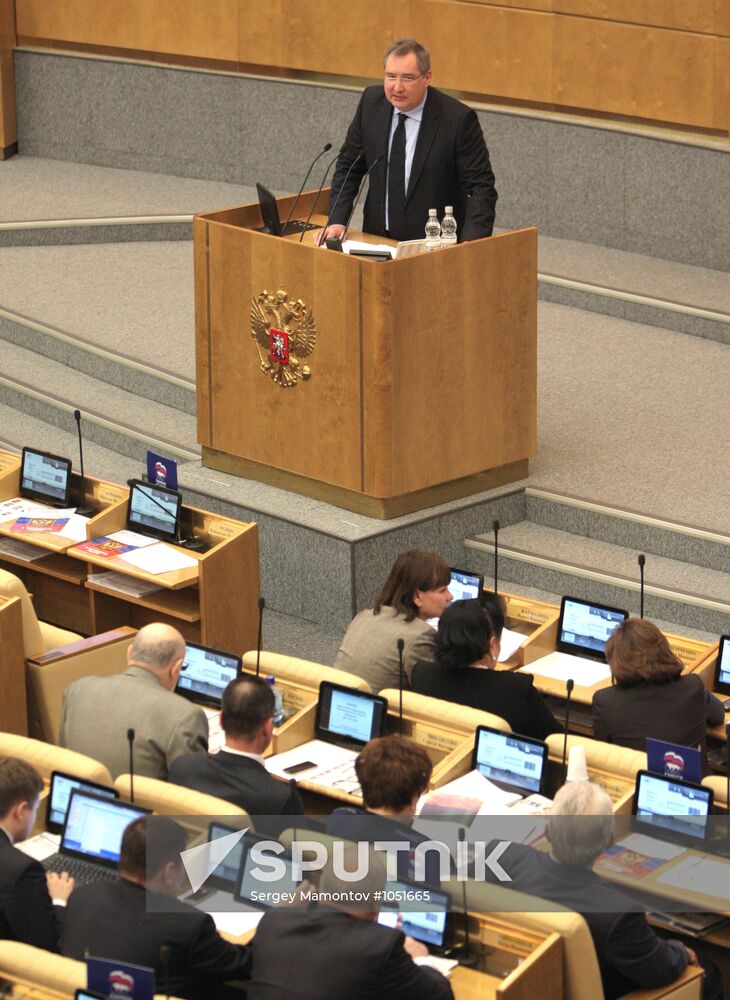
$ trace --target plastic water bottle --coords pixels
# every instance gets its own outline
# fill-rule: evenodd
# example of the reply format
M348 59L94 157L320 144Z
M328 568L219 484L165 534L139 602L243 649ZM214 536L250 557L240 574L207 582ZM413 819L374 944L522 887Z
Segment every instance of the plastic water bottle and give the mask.
M440 244L441 226L438 220L436 208L433 208L429 210L429 216L425 226L426 244L434 246Z
M446 206L444 216L441 223L441 244L454 245L457 243L457 222L453 214L453 206Z
M266 682L271 686L275 701L273 717L274 723L275 725L279 725L283 721L284 713L283 698L281 690L275 685L275 678L272 674L266 677Z

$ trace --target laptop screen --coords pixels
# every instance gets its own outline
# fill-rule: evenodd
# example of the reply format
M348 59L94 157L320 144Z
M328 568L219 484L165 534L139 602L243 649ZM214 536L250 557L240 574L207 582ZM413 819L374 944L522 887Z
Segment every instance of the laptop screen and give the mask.
M120 796L116 790L94 782L86 781L62 772L52 771L47 808L47 818L46 825L49 832L58 833L62 831L66 818L71 792L77 788L111 799L116 799Z
M72 790L66 821L61 841L61 853L67 853L112 867L118 863L123 835L129 823L141 816L148 814L150 810L122 802L106 799L78 790Z
M71 472L71 463L69 459L37 451L23 447L20 477L20 495L25 498L66 507L69 500Z
M715 685L715 689L725 694L730 694L730 635L723 635L720 639L716 670Z
M344 741L364 745L370 740L383 735L387 711L387 700L383 697L365 693L328 682L321 682L320 687L316 723L316 738L336 742Z
M241 669L241 658L236 656L194 643L187 642L185 658L180 674L177 687L178 693L192 700L206 703L220 708L221 697L227 685L239 676Z
M484 776L504 788L524 794L542 793L546 775L547 743L512 733L504 733L486 726L479 726L476 733L472 767Z
M423 890L423 886L402 881L390 881L385 884L384 901L378 915L378 923L385 926L401 929L403 933L433 948L441 948L445 946L446 927L449 904L448 895L429 888L428 912L401 910L397 898L404 900L416 889Z
M451 567L450 571L451 575L449 586L454 601L461 600L478 599L482 593L483 585L483 577L482 575Z
M235 894L235 899L260 909L268 909L276 905L276 894L297 892L299 884L294 877L292 859L284 854L271 854L272 860L275 856L277 866L280 870L283 865L283 873L273 880L264 881L253 874L260 865L252 858L251 851L253 844L264 839L248 834L241 841L242 860ZM267 863L262 869L271 877L271 869Z
M634 808L636 823L648 827L658 836L665 834L677 835L681 838L689 838L693 841L703 841L707 836L709 825L708 818L712 810L713 794L711 788L640 770L637 775Z
M622 610L584 601L570 597L563 597L558 627L558 636L557 647L560 651L603 659L606 642L612 633L628 616L628 612Z
M128 527L141 533L162 539L173 540L177 537L177 522L179 518L181 505L181 493L156 485L133 480L130 483L130 491L127 522Z

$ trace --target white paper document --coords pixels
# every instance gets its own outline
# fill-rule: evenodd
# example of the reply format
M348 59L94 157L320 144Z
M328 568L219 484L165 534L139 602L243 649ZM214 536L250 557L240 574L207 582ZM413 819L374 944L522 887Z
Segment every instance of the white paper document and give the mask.
M672 860L685 852L687 848L641 834L631 834L616 845L628 850L653 858L667 861Z
M511 658L517 650L521 647L528 637L521 633L505 628L504 627L501 637L501 647L498 662L504 662Z
M24 541L18 538L10 538L3 535L0 539L0 553L7 555L26 562L31 562L45 557L49 555L48 550Z
M43 516L47 514L50 508L21 498L13 498L0 502L0 524L10 521L15 521L18 517L31 516Z
M209 753L217 753L222 749L226 741L226 735L222 728L220 720L220 710L211 708L205 709L204 710L208 724L209 734L208 739Z
M122 544L134 546L136 548L141 548L158 543L157 539L126 529L121 530L110 534L107 537Z
M93 574L88 581L129 596L142 597L161 589L157 584L135 578L119 572L111 571L110 572Z
M218 931L236 937L256 929L264 914L262 911L245 911L241 912L214 912L210 913Z
M163 543L157 543L150 546L124 553L118 557L136 568L154 575L190 568L197 566L197 561L179 550Z
M448 978L454 967L458 965L457 960L448 959L432 955L426 956L419 956L414 959L415 964L429 967L436 970Z
M722 900L721 912L730 911L730 863L713 860L705 856L689 856L665 873L657 878L656 882L691 892L707 894Z
M81 542L86 541L86 530L88 523L88 518L78 514L74 513L69 519L65 526L61 530L59 534L76 542Z
M477 770L472 770L466 774L432 791L420 799L417 810L418 814L429 800L435 801L441 796L456 796L462 798L473 799L482 802L477 815L488 815L506 813L510 805L519 801L521 796L512 792L504 791Z
M22 852L38 861L43 861L49 857L57 853L60 845L60 835L44 832L14 845Z
M521 668L520 671L558 680L565 681L572 678L577 686L591 687L611 677L610 669L607 664L555 651Z
M385 244L377 244L354 240L345 240L342 245L343 252L348 254L355 250L362 250L382 252L386 252L393 256L395 249L393 246Z
M320 740L311 740L292 750L268 758L265 762L268 772L288 780L292 776L299 780L313 781L326 787L334 787L346 792L355 792L359 788L354 772L354 763L357 753L353 750ZM300 764L311 761L311 766L294 774L286 773L286 768Z

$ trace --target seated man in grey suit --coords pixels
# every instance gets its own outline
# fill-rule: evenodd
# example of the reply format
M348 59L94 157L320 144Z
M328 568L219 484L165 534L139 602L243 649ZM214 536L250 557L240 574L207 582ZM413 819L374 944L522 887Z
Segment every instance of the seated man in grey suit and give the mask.
M170 770L170 781L229 801L256 817L302 814L302 803L297 789L277 780L266 771L262 755L271 742L273 729L274 695L269 683L253 676L244 676L228 684L223 694L221 704L221 725L226 737L225 747L215 754L187 754L176 759ZM256 829L264 828L271 833L278 833L284 824L256 822Z
M108 677L92 676L80 678L69 685L64 696L59 742L62 746L87 755L103 763L114 778L129 771L128 730L134 730L134 774L166 780L171 763L180 755L190 752L205 753L208 745L208 723L203 711L174 692L185 657L185 641L178 631L167 624L155 623L143 627L137 634L128 651L128 668L123 674Z
M57 952L60 922L65 904L74 887L74 881L67 874L45 873L40 863L17 849L14 844L27 839L34 825L44 780L31 765L18 758L0 758L0 939L9 939Z

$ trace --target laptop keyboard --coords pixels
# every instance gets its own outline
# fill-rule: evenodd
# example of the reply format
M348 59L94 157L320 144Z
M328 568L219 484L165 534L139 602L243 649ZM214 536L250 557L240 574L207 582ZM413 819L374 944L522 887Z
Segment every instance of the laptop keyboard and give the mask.
M108 869L80 859L70 858L60 854L55 854L42 862L44 869L48 872L62 873L66 872L79 884L86 884L103 880L118 879L119 875L117 869Z

